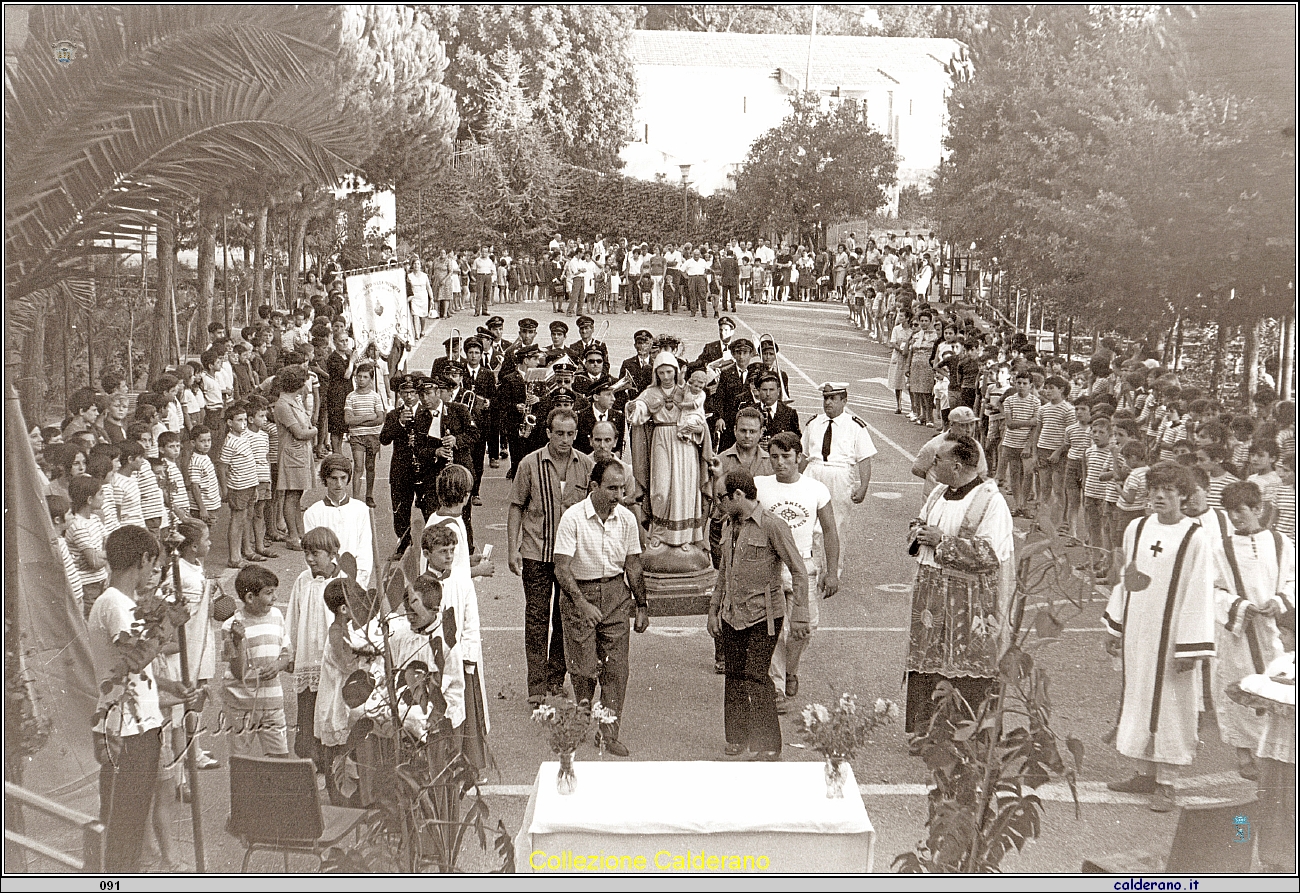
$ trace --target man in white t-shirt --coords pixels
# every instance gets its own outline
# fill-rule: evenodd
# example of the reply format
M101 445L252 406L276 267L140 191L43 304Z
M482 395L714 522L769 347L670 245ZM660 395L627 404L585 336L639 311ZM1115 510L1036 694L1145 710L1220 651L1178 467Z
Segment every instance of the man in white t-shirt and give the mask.
M154 591L160 545L146 528L130 525L116 529L105 541L105 552L110 571L109 585L96 600L87 621L87 638L100 691L93 736L95 756L100 764L100 819L106 826L104 845L104 869L115 874L136 873L158 778L163 719L159 703L159 690L179 698L188 709L202 710L200 692L175 681L154 678L148 664L137 673L118 674L127 656L115 640L135 627L137 598Z
M800 640L793 640L783 630L774 651L769 673L778 693L778 705L782 703L781 694L793 699L799 691L797 671L801 656L819 622L818 597L829 598L838 591L839 539L829 490L824 484L799 472L800 437L792 432L782 432L772 437L768 449L775 475L755 477L759 504L770 513L786 521L809 574L809 636ZM783 586L788 604L787 611L792 611L793 587L787 572L783 572Z

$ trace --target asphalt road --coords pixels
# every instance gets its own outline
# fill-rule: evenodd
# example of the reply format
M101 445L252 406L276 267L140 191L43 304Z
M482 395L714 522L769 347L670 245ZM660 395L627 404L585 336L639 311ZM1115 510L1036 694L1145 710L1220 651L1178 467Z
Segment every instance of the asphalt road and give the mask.
M772 334L780 346L782 368L789 373L792 399L804 422L821 408L815 387L826 379L850 383L850 408L867 422L878 449L868 499L855 509L840 593L821 605L821 625L802 658L800 703L833 700L850 691L869 704L880 696L901 702L913 562L906 554L906 527L922 502L920 481L909 474L915 452L935 431L915 426L894 412L893 394L884 387L889 352L853 328L839 305L743 305L737 316L740 335ZM1046 813L1040 838L1001 865L1007 872L1076 872L1083 859L1139 847L1164 855L1172 839L1177 813L1158 815L1148 810L1146 797L1107 793L1103 783L1133 770L1102 738L1114 720L1120 678L1103 651L1100 597L1071 619L1059 641L1036 653L1050 673L1056 732L1082 738L1086 751L1080 786L1084 803L1077 819L1066 788L1055 784L1043 790ZM495 577L477 579L491 726L489 742L495 765L485 790L494 815L516 833L540 763L553 757L526 704L522 585L506 568L506 465L487 470L481 493L485 504L474 512L478 543L494 543L498 560ZM634 760L676 761L721 759L723 679L713 671L713 648L702 617L655 618L646 634L632 637L630 678L620 737ZM877 834L875 871L888 871L895 855L913 849L924 837L926 772L919 758L909 756L901 725L883 728L852 763ZM1177 791L1182 805L1250 799L1254 790L1234 772L1233 755L1211 731L1194 765L1185 770ZM617 314L604 334L615 363L632 354L632 333L642 327L683 338L692 357L718 333L713 319ZM228 809L224 742L213 747L224 767L202 775L209 870L238 870L238 843L220 831ZM467 337L481 320L464 313L431 329L411 357L411 368L427 370L454 325ZM391 530L385 450L375 493L379 556L390 554L396 542ZM539 319L543 338L552 316L547 304L494 306L507 321L505 333L513 337L519 317ZM291 582L303 568L300 553L287 553L267 565L281 576L280 602L287 603ZM816 755L797 747L794 711L783 720L786 760L814 759ZM177 808L173 823L184 853L189 849L188 811ZM470 843L464 867L486 871L497 867ZM590 745L578 751L579 781L582 761L602 759ZM222 558L224 532L214 537L213 564ZM1211 846L1231 841L1235 828L1226 825ZM85 793L87 811L94 811L93 784ZM323 495L319 489L303 498L306 506ZM253 870L279 870L276 860Z

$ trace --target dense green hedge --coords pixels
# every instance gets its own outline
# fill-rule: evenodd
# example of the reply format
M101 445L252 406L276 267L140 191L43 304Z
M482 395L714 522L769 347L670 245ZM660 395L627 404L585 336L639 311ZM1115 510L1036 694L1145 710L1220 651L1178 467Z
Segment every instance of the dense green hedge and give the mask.
M566 237L593 238L596 233L651 242L724 241L732 237L756 238L757 227L751 228L732 197L721 195L703 197L691 190L684 199L683 188L667 183L641 181L617 174L601 174L579 169L570 169L569 199L559 229Z

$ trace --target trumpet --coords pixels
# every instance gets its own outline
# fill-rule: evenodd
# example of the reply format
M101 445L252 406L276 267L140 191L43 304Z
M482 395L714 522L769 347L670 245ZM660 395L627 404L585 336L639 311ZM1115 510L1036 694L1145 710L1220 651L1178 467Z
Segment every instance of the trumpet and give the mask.
M630 390L635 390L636 386L635 380L631 374L626 374L612 384L612 389L614 393Z
M732 357L724 356L707 364L707 368L720 375L723 372L737 369L737 363Z

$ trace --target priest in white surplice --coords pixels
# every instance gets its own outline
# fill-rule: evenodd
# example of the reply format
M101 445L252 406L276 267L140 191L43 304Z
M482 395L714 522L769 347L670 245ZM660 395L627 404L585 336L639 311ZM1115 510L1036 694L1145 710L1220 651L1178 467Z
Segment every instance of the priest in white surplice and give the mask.
M1122 660L1122 689L1116 743L1119 752L1140 762L1137 776L1107 785L1113 791L1152 794L1151 809L1161 813L1174 808L1173 784L1174 766L1191 764L1195 756L1202 681L1197 664L1215 655L1213 565L1207 531L1183 514L1183 504L1194 488L1187 469L1172 463L1161 463L1150 470L1147 482L1152 514L1131 522L1124 535L1125 568L1103 614L1109 637L1107 649Z

